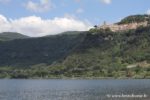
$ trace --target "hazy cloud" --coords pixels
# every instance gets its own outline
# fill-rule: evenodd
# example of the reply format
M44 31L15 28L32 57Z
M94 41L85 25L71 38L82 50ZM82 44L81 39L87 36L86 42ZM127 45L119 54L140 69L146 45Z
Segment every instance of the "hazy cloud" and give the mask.
M148 9L146 13L149 15L150 15L150 9Z
M76 11L76 13L83 13L85 11L81 8L78 8Z
M43 19L40 17L34 16L24 17L17 19L9 19L2 15L0 15L0 32L4 32L9 31L18 32L26 35L33 36L42 36L46 35L55 34L66 31L84 31L88 30L91 26L88 22L82 21L74 18L70 16L68 18L67 16L60 18L61 17L56 17L53 19Z
M50 10L53 6L53 2L52 4L51 0L40 0L40 2L34 2L30 0L31 1L28 1L25 5L26 9L27 9L31 11L38 12L44 12Z
M111 0L101 0L102 3L107 4L109 4L113 1Z

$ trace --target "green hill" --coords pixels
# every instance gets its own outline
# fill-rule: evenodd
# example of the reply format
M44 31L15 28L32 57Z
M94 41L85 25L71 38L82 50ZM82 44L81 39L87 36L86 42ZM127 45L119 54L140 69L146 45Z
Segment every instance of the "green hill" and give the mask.
M2 32L4 33L0 33L0 41L7 41L16 39L20 39L29 38L29 36L23 35L18 33L10 32Z
M63 62L63 65L67 71L67 75L70 76L74 75L72 76L93 77L125 77L129 75L130 76L128 72L127 66L135 64L144 62L145 61L148 65L150 62L150 27L146 27L144 28L140 28L136 30L131 30L127 32L118 33L114 33L110 31L102 31L100 30L94 34L88 33L83 42L75 49L73 53L68 56ZM143 65L137 65L135 69L131 69L132 76L136 77L136 75L139 75L143 73L137 74L136 71L139 70L143 70L144 75L140 75L143 77L147 75L150 75L150 66L144 69L141 69L145 66Z
M42 63L51 64L57 60L61 59L67 55L75 46L81 42L84 37L84 35L83 33L77 34L65 34L55 35L44 37L34 38L20 39L9 41L4 42L6 41L0 43L0 66L6 66L4 65L11 66L25 66L25 67L33 65Z
M117 32L113 32L108 29L92 29L86 32L67 32L57 35L53 35L44 37L34 38L20 39L9 41L4 41L0 43L0 73L1 71L0 77L3 78L5 77L10 78L61 78L68 77L75 78L73 77L88 78L86 77L95 78L101 78L105 77L118 78L150 78L150 27L149 25L146 27L140 27L136 29L132 30ZM138 15L134 16L135 17Z

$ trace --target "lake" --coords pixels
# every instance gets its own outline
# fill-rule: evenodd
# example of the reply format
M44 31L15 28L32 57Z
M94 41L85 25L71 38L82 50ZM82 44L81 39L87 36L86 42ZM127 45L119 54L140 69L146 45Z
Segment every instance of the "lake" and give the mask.
M112 79L104 80L23 80L17 79L19 80L11 79L1 79L0 82L0 100L150 100L150 80L145 79L141 80L110 80Z

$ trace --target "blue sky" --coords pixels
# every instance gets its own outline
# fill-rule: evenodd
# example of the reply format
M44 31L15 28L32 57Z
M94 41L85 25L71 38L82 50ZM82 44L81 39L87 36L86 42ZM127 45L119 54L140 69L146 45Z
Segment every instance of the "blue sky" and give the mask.
M40 36L59 33L65 31L78 30L87 30L92 26L96 24L102 24L104 20L105 21L109 23L113 23L118 21L123 18L129 15L142 14L150 13L150 0L0 0L0 26L0 32L7 31L13 31L20 32L27 35L34 36ZM17 24L19 28L15 27L15 24L17 27ZM25 23L25 25L21 24ZM1 25L2 24L4 24L4 26ZM45 26L48 25L48 27ZM44 26L46 27L41 27Z

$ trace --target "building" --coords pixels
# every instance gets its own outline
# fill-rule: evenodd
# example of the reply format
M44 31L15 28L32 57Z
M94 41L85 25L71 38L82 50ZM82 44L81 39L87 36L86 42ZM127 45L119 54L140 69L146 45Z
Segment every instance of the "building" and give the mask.
M136 23L122 24L121 25L115 24L107 24L105 21L103 25L98 27L98 28L103 29L107 29L108 28L112 31L114 32L119 31L123 31L133 29L135 29L141 26L145 27L146 25L147 27L148 23L147 21L144 22Z

